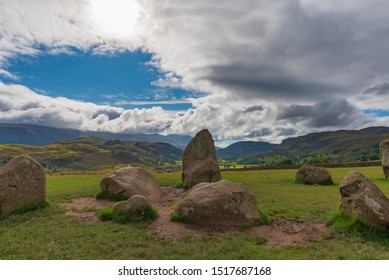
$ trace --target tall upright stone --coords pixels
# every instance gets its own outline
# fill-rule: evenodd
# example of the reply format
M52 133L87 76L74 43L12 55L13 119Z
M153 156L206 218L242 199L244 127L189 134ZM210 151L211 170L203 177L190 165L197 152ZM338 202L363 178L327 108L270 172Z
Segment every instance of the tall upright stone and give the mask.
M212 137L211 133L206 129L199 131L187 146L184 151L182 163L183 166L182 181L186 183L188 187L192 187L197 184L203 182L216 182L221 180L221 174L218 161L216 155L216 151Z
M384 139L386 140L381 141L380 145L381 157L381 161L385 178L388 178L389 176L389 139Z
M45 200L46 192L46 181L44 169L36 160L28 156L22 155L14 158L0 169L0 213L7 213L21 208L25 206L29 206L43 202Z

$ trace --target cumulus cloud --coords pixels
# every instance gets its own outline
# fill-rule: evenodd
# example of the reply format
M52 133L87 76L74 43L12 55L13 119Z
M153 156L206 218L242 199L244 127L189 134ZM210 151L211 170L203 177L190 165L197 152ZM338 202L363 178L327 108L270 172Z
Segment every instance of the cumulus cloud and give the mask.
M159 107L154 107L150 109L141 109L125 110L121 108L106 106L101 106L91 103L81 102L61 97L54 98L38 94L31 90L21 85L7 85L0 82L0 122L7 123L29 123L56 127L71 128L85 130L90 130L133 133L138 132L154 133L163 131L170 126L173 117Z

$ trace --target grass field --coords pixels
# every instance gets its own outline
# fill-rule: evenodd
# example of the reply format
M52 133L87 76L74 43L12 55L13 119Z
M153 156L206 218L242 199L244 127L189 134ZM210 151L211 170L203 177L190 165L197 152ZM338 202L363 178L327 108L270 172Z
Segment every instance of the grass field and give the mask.
M306 245L296 245L284 247L272 247L257 244L257 237L242 232L218 234L198 238L186 237L173 241L167 238L152 236L146 232L147 224L125 225L108 222L85 223L64 215L65 210L58 204L73 198L95 195L99 190L99 182L105 174L98 175L79 175L47 176L47 197L51 204L48 208L22 214L0 217L0 259L7 259L389 259L389 235L373 236L369 234L336 232L332 232L327 240ZM349 171L357 169L375 181L385 194L389 196L389 180L384 179L380 167L366 167L364 168L341 168L331 169L335 185L326 187L297 185L293 183L296 170L273 170L230 172L223 172L223 178L242 183L254 192L259 208L270 216L281 217L292 220L310 220L320 223L327 223L338 206L340 195L338 189L339 182ZM154 175L162 185L171 185L180 182L180 173L159 173Z

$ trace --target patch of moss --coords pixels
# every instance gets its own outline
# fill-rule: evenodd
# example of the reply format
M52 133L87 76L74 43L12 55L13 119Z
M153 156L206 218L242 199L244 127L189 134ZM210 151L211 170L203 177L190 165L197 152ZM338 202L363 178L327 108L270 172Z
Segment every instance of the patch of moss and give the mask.
M104 208L99 210L97 213L99 219L103 221L111 221L122 224L131 223L150 223L159 216L156 208L152 206L151 206L142 211L138 212L139 213L130 214L114 211L113 211L111 207Z
M171 215L170 217L170 221L173 222L174 222L191 223L193 222L189 219L190 218L182 214L177 212L178 211L174 211Z
M96 199L106 199L114 201L121 201L129 199L129 197L122 194L112 194L107 192L101 191L95 195Z

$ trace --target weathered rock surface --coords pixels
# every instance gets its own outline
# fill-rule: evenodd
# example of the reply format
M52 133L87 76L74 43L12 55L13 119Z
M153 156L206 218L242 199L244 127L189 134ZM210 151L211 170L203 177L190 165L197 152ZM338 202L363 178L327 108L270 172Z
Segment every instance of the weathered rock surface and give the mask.
M111 194L120 194L128 197L129 198L135 195L141 195L152 201L157 200L161 197L161 191L159 183L155 179L152 174L145 170L137 167L124 167L112 174L104 178L100 183L101 190L104 192L107 192Z
M182 199L178 204L176 208L177 212L188 217L193 223L209 225L223 225L242 226L253 225L260 216L256 204L256 200L254 194L247 189L241 184L235 183L225 180L212 183L201 183L192 188Z
M218 161L216 155L216 151L212 137L210 133L206 128L197 133L184 150L182 164L183 166L182 181L187 183L188 187L192 187L197 184L203 182L216 182L221 180L221 174Z
M304 165L297 171L296 176L296 182L298 183L302 183L308 185L328 185L333 184L332 178L331 174L326 168L317 166L312 166Z
M374 225L389 228L389 200L373 182L358 171L353 171L344 177L339 186L341 197L340 210L346 214L359 220L368 225Z
M389 139L384 139L386 140L381 141L380 145L381 157L381 161L385 178L388 178L389 176Z
M151 204L149 200L143 196L137 195L135 195L128 199L129 200L119 202L114 204L112 207L112 211L128 214L137 214L151 207Z
M23 207L40 203L45 200L46 192L46 181L44 169L36 160L28 156L22 155L14 158L1 168L0 173L0 213L6 213Z

